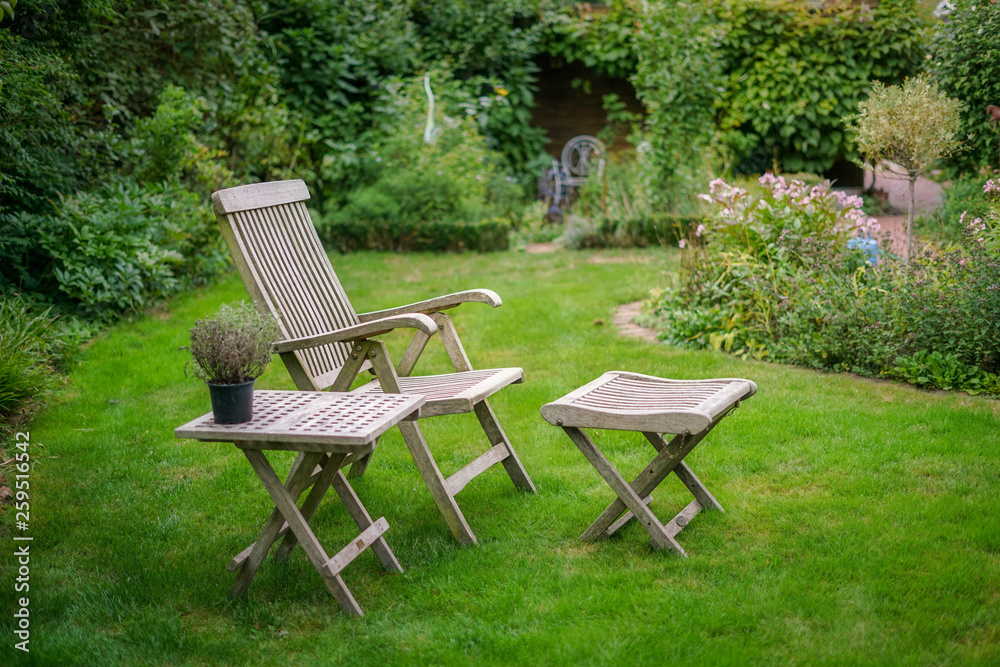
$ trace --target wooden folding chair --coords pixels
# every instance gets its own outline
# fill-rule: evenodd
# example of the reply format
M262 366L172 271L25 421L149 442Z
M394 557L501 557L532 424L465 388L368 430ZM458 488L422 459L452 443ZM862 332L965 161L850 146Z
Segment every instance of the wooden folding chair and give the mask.
M475 412L492 447L450 477L444 478L416 422L407 421L398 424L407 446L437 506L455 537L462 543L476 543L476 538L453 497L474 478L500 462L518 489L534 493L536 489L486 399L507 385L524 381L522 368L473 370L450 317L442 311L471 301L501 306L499 295L485 288L465 291L386 310L358 314L344 291L315 230L304 202L311 197L302 180L245 185L213 193L214 210L240 275L257 309L277 317L284 339L275 346L298 389L348 391L360 372L371 368L378 379L354 391L417 394L427 397L420 417ZM437 333L456 372L443 375L410 376L427 343ZM412 340L396 368L377 336L399 328L416 330ZM352 467L352 475L362 475L369 461L367 456Z

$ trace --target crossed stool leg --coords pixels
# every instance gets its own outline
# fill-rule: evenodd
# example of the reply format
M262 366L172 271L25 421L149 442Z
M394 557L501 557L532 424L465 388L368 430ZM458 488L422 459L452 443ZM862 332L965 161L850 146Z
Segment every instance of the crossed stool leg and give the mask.
M731 379L680 381L618 371L612 371L557 400L542 407L541 414L547 421L562 428L618 496L580 537L588 541L605 539L636 517L651 536L651 544L658 549L672 549L682 555L687 555L674 537L703 509L723 510L721 506L683 460L706 435L744 400L756 392L757 386L749 380ZM641 431L657 451L656 456L631 483L627 482L583 430L584 428ZM649 508L651 494L672 471L696 498L664 526ZM677 434L668 442L662 437L663 433Z

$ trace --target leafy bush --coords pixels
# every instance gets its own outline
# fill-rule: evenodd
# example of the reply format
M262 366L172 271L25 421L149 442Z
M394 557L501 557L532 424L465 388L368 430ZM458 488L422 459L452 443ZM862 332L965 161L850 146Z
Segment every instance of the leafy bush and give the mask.
M719 128L722 132L734 130L752 141L734 143L738 171L740 162L761 153L767 164L777 157L784 170L820 173L832 167L836 160L853 155L845 132L845 121L854 111L873 79L891 85L920 70L924 56L923 37L925 26L917 0L883 0L872 9L863 9L855 3L827 3L822 12L812 11L807 3L780 0L721 0L716 11L725 27L719 52L727 82L715 105L721 116Z
M887 374L922 388L937 388L945 390L961 390L973 395L986 391L993 393L1000 393L1000 377L985 372L974 366L965 364L957 354L945 353L939 351L929 352L924 350L910 356L903 356L895 358L895 364Z
M49 311L34 313L19 296L4 296L0 302L0 422L8 426L19 417L29 413L39 402L53 385L56 377L55 366L67 352L68 346L63 333Z
M832 190L830 182L826 181L810 186L803 180L791 179L767 173L758 180L765 187L759 196L751 195L746 189L728 184L723 179L716 179L709 184L709 193L698 195L701 199L718 207L715 222L695 232L706 244L718 239L723 247L740 249L758 257L764 257L775 251L814 239L842 243L849 233L869 236L878 230L877 222L864 213L861 198ZM788 259L794 259L798 256L793 253Z
M199 319L190 331L190 345L188 349L194 359L185 366L185 372L190 371L192 375L208 383L225 385L240 384L253 380L260 376L272 358L272 349L280 334L278 322L269 315L263 315L247 302L239 302L234 307L224 303L213 318Z
M646 108L644 132L636 137L637 146L644 142L646 158L641 163L664 191L685 190L686 185L691 186L704 167L703 161L715 137L715 107L724 74L717 49L721 29L709 6L700 2L679 1L675 3L654 3L645 17L642 30L637 35L638 66L632 80L638 97Z
M962 238L964 229L962 214L966 213L971 218L986 218L990 210L990 205L983 197L983 188L989 179L984 174L975 174L957 178L947 185L943 191L941 206L917 222L918 227L947 241L957 241Z
M474 117L481 103L470 101L459 86L446 84L447 77L431 77L442 81L436 92L435 127L431 144L425 141L426 104L422 79L396 82L388 88L383 99L385 110L383 126L368 134L369 148L355 154L356 172L369 175L368 181L349 192L338 211L328 201L325 223L363 222L384 225L412 225L438 221L449 223L468 222L504 217L512 221L520 218L525 195L513 178L504 174L495 154L491 153ZM504 94L494 94L493 103L503 104Z
M626 78L635 73L638 60L635 45L636 35L644 17L636 3L619 0L608 4L604 11L590 11L584 6L564 7L548 16L542 41L544 50L554 56L562 57L568 62L579 62L608 76Z
M428 69L446 67L452 70L473 98L492 98L496 102L483 109L477 118L489 149L501 155L504 169L525 186L544 163L544 132L533 125L532 120L538 68L534 61L541 49L540 42L544 25L538 0L448 0L416 0L411 19L420 38L421 55ZM497 89L505 91L501 101L495 98Z
M949 163L959 171L974 172L981 167L1000 167L1000 150L996 128L989 127L990 115L987 111L987 105L1000 105L1000 60L996 57L1000 50L1000 5L986 0L953 0L952 10L935 28L931 42L929 68L944 91L962 102L962 133L967 149L952 156Z
M75 76L70 64L58 54L50 52L13 35L6 29L0 29L0 153L3 157L0 173L0 219L19 211L40 212L61 192L73 191L91 178L95 167L102 166L102 161L93 159L89 138L76 130L69 112L64 105L64 98L70 96ZM23 2L19 17L27 10Z
M0 269L6 281L16 287L30 277L31 287L60 300L82 315L100 319L138 309L187 285L200 282L217 273L227 261L210 211L194 193L172 188L143 189L128 181L107 186L95 193L82 193L62 199L54 215L38 216L19 214L0 227L0 249L8 260Z
M565 231L560 238L565 247L576 249L582 248L643 247L676 243L680 239L686 238L689 234L702 221L701 217L664 214L647 214L624 218L612 216L600 216L592 219L574 215L568 217Z
M921 76L904 81L903 85L886 87L878 82L874 82L869 98L859 103L859 114L851 120L851 128L864 165L872 169L885 169L907 178L909 182L908 211L906 221L906 253L908 258L912 251L912 226L915 210L915 184L919 176L927 171L937 161L957 151L962 146L956 135L959 128L960 103L942 93L928 77Z
M677 290L662 296L658 307L669 340L761 357L769 355L790 293L809 287L820 296L826 280L825 267L820 266L816 255L827 254L826 261L857 264L861 253L846 249L846 237L851 234L870 234L877 230L876 223L862 212L860 198L829 190L829 181L808 187L805 182L767 174L759 179L763 188L759 196L718 179L710 184L710 193L700 196L715 207L716 215L693 229L690 236L677 242L683 248L690 248L683 259L682 283ZM807 275L813 279L807 283L802 280Z
M544 49L614 75L629 75L647 112L640 140L649 141L652 169L662 183L682 188L698 177L705 160L722 162L739 173L759 173L778 161L785 170L822 172L854 154L844 125L873 79L891 85L920 70L923 61L926 24L917 0L884 0L871 9L854 3L826 3L821 13L806 3L783 0L714 0L710 2L647 3L641 12L633 1L616 0L606 12L558 12L551 16Z

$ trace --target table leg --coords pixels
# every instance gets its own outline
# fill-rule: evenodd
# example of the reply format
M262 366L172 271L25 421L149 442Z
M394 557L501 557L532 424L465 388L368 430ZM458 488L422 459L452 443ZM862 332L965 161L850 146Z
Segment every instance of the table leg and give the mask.
M338 470L333 478L333 486L348 511L360 529L364 531L374 524L370 516L344 475L342 471ZM383 538L380 537L370 545L386 571L402 572L403 569Z
M249 555L243 561L236 579L229 593L231 597L240 596L246 592L270 548L279 535L285 520L282 513L276 506L259 537L252 547ZM293 463L284 487L294 503L307 486L315 465L322 457L322 453L300 453ZM249 459L249 450L244 450Z
M330 560L299 510L289 492L278 478L263 452L258 450L244 450L245 454L265 487L308 557L323 579L329 591L338 602L345 613L363 615L361 608L340 576L331 572L329 565Z
M340 469L347 456L346 454L331 454L324 464L320 475L303 504L300 511L305 521L309 522L315 512L328 489L334 476ZM290 531L285 534L284 538L275 555L275 561L285 561L298 542L294 532Z

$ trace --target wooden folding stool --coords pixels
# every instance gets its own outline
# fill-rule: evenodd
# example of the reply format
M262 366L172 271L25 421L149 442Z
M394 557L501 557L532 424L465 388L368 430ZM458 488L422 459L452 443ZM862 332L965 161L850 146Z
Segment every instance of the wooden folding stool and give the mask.
M721 506L683 460L716 424L757 391L756 383L741 379L722 379L681 381L613 370L561 398L542 407L541 414L549 423L562 427L618 497L580 537L588 541L607 538L636 516L651 536L651 544L658 549L670 548L682 555L687 555L674 538L702 508L723 511ZM641 431L658 453L630 485L582 429ZM648 507L652 492L672 471L696 498L664 526ZM668 443L661 434L676 434Z

